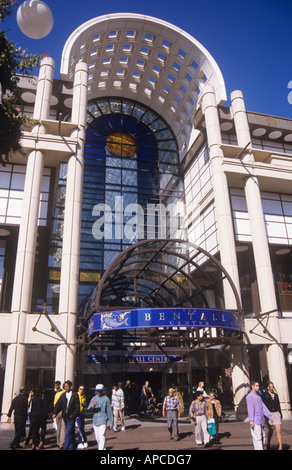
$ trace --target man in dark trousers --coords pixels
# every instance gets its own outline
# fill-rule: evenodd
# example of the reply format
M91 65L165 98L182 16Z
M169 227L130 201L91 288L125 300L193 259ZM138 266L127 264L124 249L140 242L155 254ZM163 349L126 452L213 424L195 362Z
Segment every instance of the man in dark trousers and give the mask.
M75 421L77 417L80 413L80 402L78 394L72 390L72 382L68 379L64 384L65 393L62 394L58 400L54 408L52 417L54 420L56 416L61 410L62 416L65 422L66 430L65 442L64 443L63 450L76 450L75 433Z
M25 435L25 429L28 413L28 398L25 393L25 389L26 388L22 387L18 395L13 399L9 410L7 415L8 417L7 422L10 423L11 421L11 416L14 410L14 419L15 435L13 440L10 445L10 449L14 450L21 446L20 445L21 440Z

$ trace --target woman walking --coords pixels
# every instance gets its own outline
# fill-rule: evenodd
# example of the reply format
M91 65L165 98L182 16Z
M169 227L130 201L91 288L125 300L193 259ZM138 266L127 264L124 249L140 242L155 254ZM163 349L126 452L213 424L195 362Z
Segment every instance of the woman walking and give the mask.
M273 420L272 423L268 421L267 449L270 449L270 445L273 432L273 426L275 425L276 429L278 444L278 450L282 450L282 437L281 432L282 414L278 395L275 390L273 382L269 382L267 386L267 391L263 394L262 399L269 411L271 412Z
M41 450L44 446L46 431L47 419L48 413L47 408L47 404L46 400L39 387L34 387L31 392L31 403L30 422L32 438L32 450L36 450L37 445ZM39 431L41 431L40 436L40 443L39 440Z
M209 396L206 392L204 388L205 384L204 381L200 381L199 383L196 391L199 392L200 390L203 394L203 398L205 399L210 397Z
M195 397L196 395L196 399L191 403L189 410L190 417L194 420L195 428L195 438L197 445L208 444L210 437L207 428L207 408L205 400L204 402L203 391L197 391ZM203 436L203 443L202 440L202 434Z
M216 431L216 435L213 436L214 439L218 437L219 427L219 423L221 418L222 408L220 401L217 399L214 392L209 393L209 398L206 403L207 405L208 418L210 419L214 419L215 423Z
M180 407L180 415L183 416L184 412L184 408L183 391L182 393L179 386L176 386L175 396L177 397L179 401L181 406Z

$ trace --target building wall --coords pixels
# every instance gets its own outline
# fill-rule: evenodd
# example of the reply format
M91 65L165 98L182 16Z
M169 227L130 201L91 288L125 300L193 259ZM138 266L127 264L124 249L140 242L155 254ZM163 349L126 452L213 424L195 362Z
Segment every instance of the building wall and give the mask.
M291 121L246 113L245 108L234 99L231 108L222 109L213 99L214 91L205 83L194 119L194 126L201 143L195 152L181 154L184 182L186 221L189 241L199 245L218 257L233 279L236 286L246 298L244 305L248 306L243 343L233 348L230 354L234 395L238 394L238 388L242 385L243 391L235 403L238 409L243 402L248 385L247 363L244 359L245 351L254 346L264 348L270 377L280 391L286 417L290 417L290 401L285 368L287 359L284 355L292 348L292 308L290 304L291 279L290 256L288 252L285 261L287 279L277 278L285 292L281 294L274 282L273 275L278 270L277 251L291 248L292 229L292 150L289 141L292 131ZM27 155L27 168L19 156L13 156L9 165L0 172L0 230L6 229L10 233L0 232L0 268L8 258L6 250L12 228L19 225L21 234L31 235L24 239L14 232L15 273L10 310L0 312L0 343L5 344L5 374L2 412L6 413L12 397L24 380L26 368L33 363L26 361L27 345L41 346L49 349L55 361L55 378L62 380L74 378L76 350L76 316L78 312L81 206L84 169L84 153L87 106L87 65L82 63L77 65L73 91L64 90L61 94L63 102L73 95L72 118L66 121L51 118L59 114L48 105L53 85L52 73L44 74L42 68L37 88L41 89L44 83L48 100L36 99L35 113L42 106L50 108L33 117L43 119L30 131L23 132L22 146ZM44 243L49 246L47 268L47 294L50 298L48 311L56 314L47 316L47 310L41 310L40 299L33 301L38 279L33 276L38 259L37 252L37 235L39 230L46 227L52 231ZM241 248L247 244L253 273L246 277L245 255ZM267 137L259 142L259 129L264 129ZM229 293L225 291L226 307L231 308ZM51 60L46 60L41 67L51 68ZM4 282L1 276L1 298L3 298ZM207 352L204 358L206 365L209 358Z

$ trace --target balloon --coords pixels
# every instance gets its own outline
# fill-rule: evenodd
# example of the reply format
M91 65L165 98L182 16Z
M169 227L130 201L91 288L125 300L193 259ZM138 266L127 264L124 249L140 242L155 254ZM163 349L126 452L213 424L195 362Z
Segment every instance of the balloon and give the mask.
M53 17L51 12L48 6L43 2L39 0L28 0L21 4L18 9L16 17L18 25L21 31L27 36L34 39L41 39L49 34L53 26Z

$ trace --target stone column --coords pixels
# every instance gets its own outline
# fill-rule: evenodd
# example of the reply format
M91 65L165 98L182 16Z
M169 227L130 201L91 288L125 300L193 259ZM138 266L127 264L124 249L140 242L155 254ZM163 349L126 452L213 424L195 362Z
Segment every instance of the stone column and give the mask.
M205 117L207 136L212 169L212 181L214 196L220 253L221 262L231 277L240 296L240 285L239 281L234 233L227 178L223 168L223 160L224 156L221 146L222 142L218 112L215 97L214 87L208 86L204 89L201 101L202 109ZM246 348L243 342L239 341L235 344L231 345L231 353L232 378L235 408L238 419L242 419L246 418L246 408L245 397L248 391L249 378L246 352ZM225 307L229 309L233 309L237 307L233 293L229 283L224 283L224 289Z
M285 361L282 347L276 296L266 228L262 206L259 181L253 174L254 157L251 148L248 144L251 140L247 116L243 96L241 91L234 91L231 95L232 107L238 142L239 147L245 148L247 145L247 150L242 158L243 163L249 164L249 169L245 182L245 193L250 223L252 242L259 293L261 309L262 313L268 312L274 310L269 316L268 329L271 335L271 344L267 349L267 360L269 372L269 378L274 384L279 394L283 415L286 418L291 419L290 404L286 370L285 369Z
M234 232L227 179L222 166L224 156L221 147L221 134L217 107L215 99L215 93L213 87L207 86L203 94L201 104L205 117L207 136L212 172L212 183L214 194L215 207L219 241L221 262L232 278L239 293L240 292L234 236ZM233 292L228 282L226 282L224 288L225 304L232 308L236 308Z
M31 312L31 305L34 271L39 209L44 163L44 156L42 152L33 150L28 154L25 182L21 220L20 222L12 300L12 316L10 336L10 345L8 346L3 398L3 413L7 412L14 394L19 392L20 387L24 385L26 366L26 349L25 340L26 316ZM33 118L38 122L31 133L45 133L45 129L40 120L49 118L50 103L54 71L54 61L50 58L46 58L41 61Z
M64 381L68 380L74 381L76 346L75 348L76 328L76 316L78 312L79 263L80 251L80 239L83 183L84 155L84 147L86 132L87 100L88 68L87 64L83 63L78 63L75 72L72 113L72 122L76 123L76 127L71 136L77 139L77 150L76 154L71 156L68 162L67 182L66 191L63 237L60 289L59 310L60 319L59 328L66 342L57 348L56 369L56 380Z

